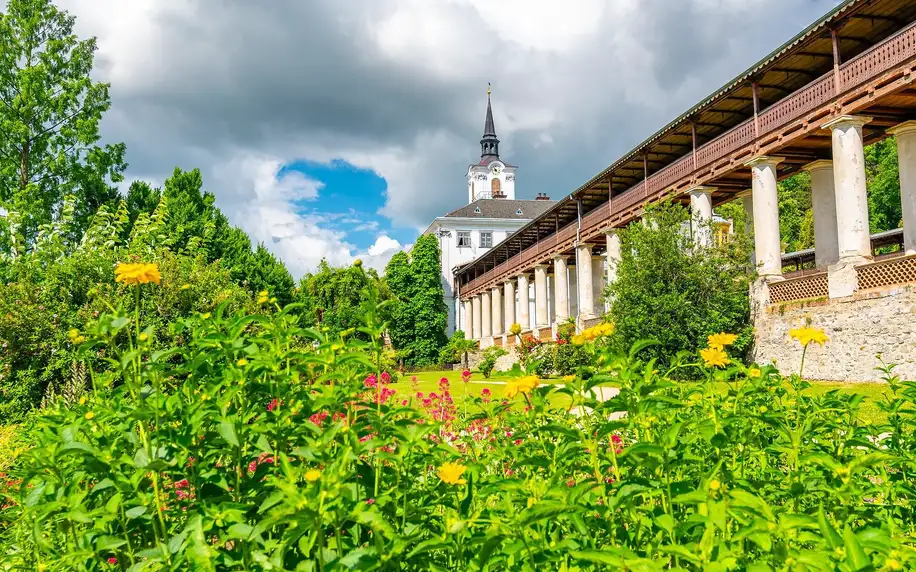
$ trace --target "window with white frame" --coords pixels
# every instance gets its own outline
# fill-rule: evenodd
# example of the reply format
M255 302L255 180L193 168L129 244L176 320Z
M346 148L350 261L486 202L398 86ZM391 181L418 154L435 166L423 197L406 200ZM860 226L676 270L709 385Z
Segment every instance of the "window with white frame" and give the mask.
M457 231L457 247L471 247L471 231Z
M493 244L493 240L492 231L480 231L480 248L492 248Z

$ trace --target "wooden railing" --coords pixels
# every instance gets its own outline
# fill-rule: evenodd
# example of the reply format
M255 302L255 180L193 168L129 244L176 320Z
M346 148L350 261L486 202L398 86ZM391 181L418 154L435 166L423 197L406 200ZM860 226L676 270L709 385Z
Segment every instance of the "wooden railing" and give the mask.
M766 135L794 120L801 118L837 97L886 72L916 56L916 22L840 66L838 79L832 70L761 112L756 120L759 133L755 133L755 123L752 117L696 149L696 169L692 152L633 186L622 194L612 198L610 208L604 205L583 218L582 231L591 230L600 225L613 214L657 198L667 190L692 177L697 172L729 156L733 152L753 143L758 136ZM511 264L515 257L471 281L463 290L470 291L491 281L496 277L532 263L576 235L577 225L573 223L522 252L517 259L517 263Z

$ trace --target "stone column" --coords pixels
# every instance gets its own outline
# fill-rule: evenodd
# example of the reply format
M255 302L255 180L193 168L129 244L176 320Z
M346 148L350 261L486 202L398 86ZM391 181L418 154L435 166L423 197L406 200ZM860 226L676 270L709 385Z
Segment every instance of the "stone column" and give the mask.
M547 265L537 265L535 268L535 290L536 328L542 328L550 326L549 321L547 291Z
M593 318L596 316L594 300L592 268L592 245L585 243L577 245L576 249L577 261L577 266L578 310L577 322L581 323L582 320Z
M694 245L699 248L711 247L712 241L712 194L715 188L711 187L700 186L690 190L691 216L693 240Z
M595 308L596 314L604 314L606 309L603 297L604 297L605 275L603 266L605 256L592 254L592 284Z
M777 188L776 167L784 158L763 156L749 161L746 165L752 169L752 184L754 238L755 249L758 271L762 277L774 277L781 276L782 271Z
M839 259L839 250L837 238L837 222L836 199L834 195L834 179L833 162L826 160L819 160L808 164L803 168L811 175L812 203L814 222L815 246L815 266L820 269L826 269L828 265L836 264Z
M509 336L512 325L516 322L516 300L515 285L512 280L506 280L504 283L504 331Z
M492 337L492 305L490 292L486 291L481 294L481 312L482 316L481 331L481 339L486 339Z
M742 204L745 214L745 226L744 231L746 235L753 236L753 225L754 215L752 189L748 189L737 194L737 197L742 200ZM756 259L755 250L752 249L750 255L751 262L752 266L756 266Z
M467 339L471 339L473 334L472 300L468 299L463 301L463 330Z
M903 249L907 255L916 254L916 121L907 121L887 131L897 137L900 186L903 221Z
M832 130L832 141L833 163L839 257L841 263L861 262L865 257L870 257L871 251L862 130L863 125L869 122L871 118L858 116L841 116L825 124L823 128Z
M607 249L607 283L610 284L616 281L617 273L617 267L621 259L621 246L620 237L617 229L613 228L606 231Z
M565 322L569 317L569 303L568 280L567 257L562 255L553 256L554 269L555 306L556 323Z
M492 308L492 335L495 337L500 336L503 332L503 305L501 288L497 286L493 288L491 292Z
M519 300L518 313L518 319L523 331L528 331L531 327L530 311L529 302L529 274L522 274L518 276L518 296Z
M472 298L472 311L473 315L472 320L472 339L479 340L482 338L482 307L480 294Z

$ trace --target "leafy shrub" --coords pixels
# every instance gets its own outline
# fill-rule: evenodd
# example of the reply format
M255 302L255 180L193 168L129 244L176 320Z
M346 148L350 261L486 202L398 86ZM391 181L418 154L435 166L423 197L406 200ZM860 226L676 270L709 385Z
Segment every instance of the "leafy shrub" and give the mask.
M589 355L581 345L577 345L573 343L573 338L576 332L576 325L574 321L570 321L559 325L556 338L556 342L553 347L553 371L558 374L564 376L576 373L582 368L588 365L589 361Z
M621 231L621 259L617 267L617 280L607 287L608 297L611 301L610 316L616 328L615 339L618 348L625 349L644 339L655 339L659 344L646 350L648 356L656 358L661 366L669 365L681 350L694 353L704 346L709 335L725 331L740 335L734 349L740 353L746 351L753 339L749 313L749 252L747 237L737 233L730 241L699 250L695 248L689 230L689 214L682 206L666 203L648 210L645 223L632 225Z
M488 380L496 364L497 360L501 357L507 355L507 351L501 347L495 346L489 346L483 350L480 362L478 364L478 369Z
M102 315L84 334L80 356L103 352L110 368L92 376L95 391L75 405L52 407L37 414L28 438L33 448L18 457L5 490L2 566L12 569L172 569L645 570L899 570L915 566L916 494L909 484L916 475L916 384L889 376L886 424L868 426L859 419L860 398L835 392L811 397L797 374L785 380L771 367L746 367L722 357L732 338L710 344L717 367L690 358L700 380L673 383L660 373L643 342L625 354L595 340L582 342L596 373L587 383L575 378L560 389L527 375L506 385L501 399L489 388L455 408L446 379L435 395L397 394L379 373L382 325L371 303L363 326L370 339L332 338L302 326L291 308L267 315L217 312L175 320L171 328L184 342L157 352L141 337L148 329L123 312ZM621 387L618 397L604 402L584 397L593 386L611 383ZM823 343L823 332L795 332L806 343Z
M448 344L441 350L439 360L441 364L453 364L460 363L466 367L467 363L467 354L478 349L479 343L474 340L466 339L466 335L464 331L460 330L456 330L449 340Z

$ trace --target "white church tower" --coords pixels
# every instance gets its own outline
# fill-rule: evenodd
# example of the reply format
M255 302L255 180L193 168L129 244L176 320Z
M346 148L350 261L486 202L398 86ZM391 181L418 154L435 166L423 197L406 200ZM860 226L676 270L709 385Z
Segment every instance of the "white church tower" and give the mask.
M547 211L553 203L545 194L539 194L535 200L516 200L515 186L516 166L504 162L499 156L499 141L496 134L490 97L491 93L488 87L487 96L487 107L483 137L480 141L481 155L478 162L469 166L466 176L468 203L434 220L424 234L433 234L439 238L441 253L442 280L444 291L444 301L449 310L447 334L451 335L461 321L463 310L455 290L454 271L477 258L496 246L533 219Z
M483 136L480 141L481 149L481 160L477 163L470 166L467 173L468 195L468 203L481 199L495 199L499 198L515 200L515 174L517 167L503 162L499 156L499 141L496 135L490 98L491 92L488 86L488 102Z

